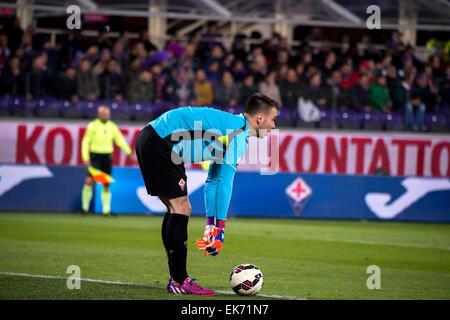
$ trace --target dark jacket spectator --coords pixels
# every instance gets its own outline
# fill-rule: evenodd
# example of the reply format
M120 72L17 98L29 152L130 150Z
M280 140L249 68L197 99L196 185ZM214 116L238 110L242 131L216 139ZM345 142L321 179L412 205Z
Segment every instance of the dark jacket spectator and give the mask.
M416 104L424 103L427 110L434 110L435 103L436 101L436 97L431 91L428 85L426 76L424 74L420 74L416 80L416 84L412 86L411 93L411 97L410 95L411 100L415 100L419 102Z
M286 107L290 109L294 109L297 108L299 93L300 86L297 81L297 74L294 69L289 69L287 74L287 78L280 83L280 90L282 102L282 106Z
M258 90L255 84L254 78L252 74L248 74L244 79L242 84L239 90L239 100L238 104L242 106L244 106L246 101L247 100L249 96L258 91Z
M326 83L331 89L332 94L335 96L336 102L336 108L340 110L345 110L349 108L350 108L350 99L348 90L345 90L341 85L341 74L339 70L333 70L330 77ZM331 102L331 107L333 104L333 102Z
M154 99L154 85L152 79L152 74L148 71L144 70L137 77L131 80L128 86L127 91L127 97L128 101L139 102L152 102Z
M80 99L95 100L100 94L100 89L98 79L94 74L91 69L91 65L90 61L86 59L82 59L80 62L80 66L76 73L77 85L77 94Z
M7 66L6 66L1 74L0 81L0 92L9 94L14 95L25 95L25 76L23 72L20 67L20 59L17 57L12 57L9 61Z
M171 102L176 106L195 105L196 103L196 96L194 88L193 82L187 78L187 72L183 69L179 69L174 78L170 78L167 83L165 87L164 94L164 100Z
M307 100L311 100L317 107L324 108L330 108L332 100L332 93L331 88L327 85L321 85L321 77L319 73L317 73L311 77L309 86L301 88L300 96Z
M101 91L100 97L108 100L113 99L120 102L123 98L125 93L124 90L125 85L124 78L120 72L119 65L117 60L113 58L109 60L106 69L99 77L100 93Z
M234 106L238 103L239 97L239 90L236 84L234 84L232 73L228 71L224 71L222 77L221 81L215 83L213 87L213 103L218 105L225 106Z
M44 57L42 56L38 56L34 58L31 70L26 74L25 84L27 99L31 100L32 99L38 97L46 96L51 94L51 84L52 82L51 75L47 72Z
M358 81L358 83L353 86L349 91L351 107L355 110L362 111L362 110L367 111L371 110L370 104L371 105L370 99L369 84L369 77L366 75L361 75Z
M74 102L78 102L76 73L75 68L69 66L60 77L57 90L55 90L59 98L70 101Z

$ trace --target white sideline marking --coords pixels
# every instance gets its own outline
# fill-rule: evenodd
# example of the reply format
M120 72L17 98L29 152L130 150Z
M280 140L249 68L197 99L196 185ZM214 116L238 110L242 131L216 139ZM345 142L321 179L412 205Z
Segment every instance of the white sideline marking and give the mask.
M161 286L149 284L143 284L128 282L113 281L92 279L86 278L80 278L79 280L81 281L97 283L109 284L118 285L124 285L142 287L147 287L154 288L165 289L165 286ZM62 276L40 275L35 275L23 273L5 272L0 272L0 275L5 275L27 277L33 278L56 279L61 279L65 280L68 278ZM258 294L258 296L268 298L280 299L287 300L306 300L308 299L289 296L269 295L262 294ZM221 291L217 290L216 293L224 294L229 295L235 295L235 293L231 291Z

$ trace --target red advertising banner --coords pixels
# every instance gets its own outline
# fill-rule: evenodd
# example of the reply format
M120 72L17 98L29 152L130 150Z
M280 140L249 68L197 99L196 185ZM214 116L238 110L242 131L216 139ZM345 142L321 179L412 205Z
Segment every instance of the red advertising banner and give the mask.
M249 138L249 151L238 168L245 171L258 171L267 165L268 153L272 154L271 164L277 163L280 172L294 172L369 175L380 169L394 176L421 176L450 177L450 135L433 135L397 133L337 132L286 130L273 134L270 139ZM72 122L68 123L0 120L0 163L63 165L82 165L80 148L87 122ZM140 125L119 125L126 140L133 149L135 139L140 130L145 124ZM114 166L137 166L117 147L114 153ZM263 156L259 156L257 150L262 150Z

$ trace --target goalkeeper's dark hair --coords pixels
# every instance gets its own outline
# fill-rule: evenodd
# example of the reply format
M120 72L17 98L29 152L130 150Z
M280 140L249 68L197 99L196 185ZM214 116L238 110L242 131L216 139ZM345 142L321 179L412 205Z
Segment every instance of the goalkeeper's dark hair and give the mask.
M268 114L273 107L274 107L278 110L280 106L278 102L267 96L263 94L259 93L254 93L246 100L244 108L244 112L250 115L257 115L255 114L262 112L260 113Z

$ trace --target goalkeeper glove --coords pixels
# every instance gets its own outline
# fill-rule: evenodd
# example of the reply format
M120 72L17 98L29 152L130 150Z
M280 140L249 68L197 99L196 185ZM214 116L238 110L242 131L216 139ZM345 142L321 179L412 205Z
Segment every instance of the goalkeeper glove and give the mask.
M196 243L198 250L205 250L206 246L207 245L208 245L210 240L209 239L213 236L214 228L215 230L215 225L206 225L204 230L204 234L202 239L198 239L197 238Z
M223 245L224 235L224 229L215 227L211 232L210 226L206 226L204 235L206 236L202 239L197 239L196 245L199 250L204 250L206 255L211 255L215 256L219 253Z
M217 228L217 226L214 230L213 234L210 238L208 243L205 248L205 255L211 255L213 256L218 255L223 245L224 237L224 229L222 228Z

